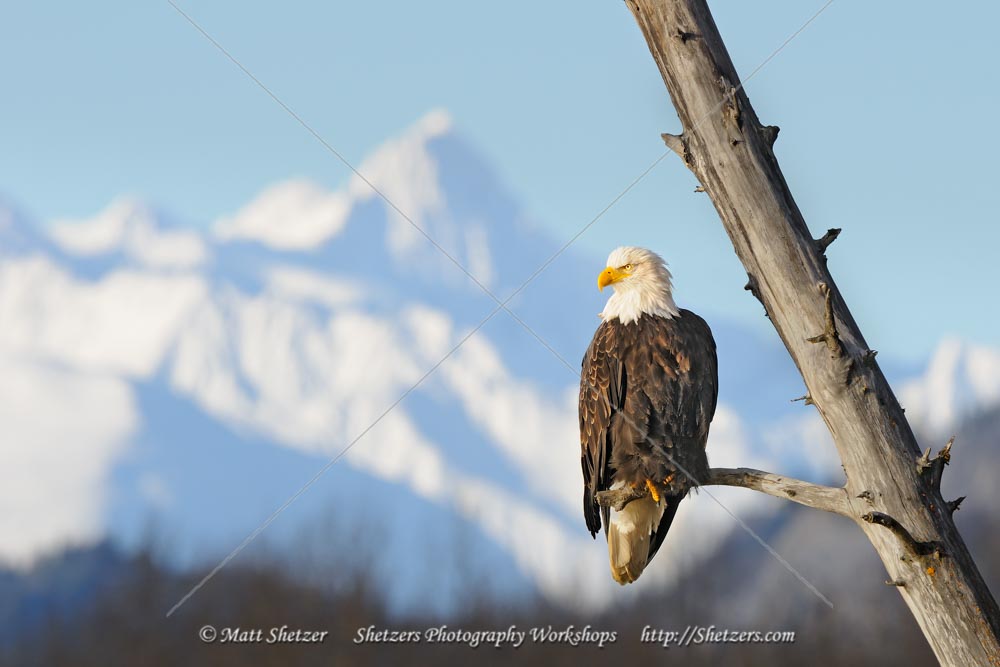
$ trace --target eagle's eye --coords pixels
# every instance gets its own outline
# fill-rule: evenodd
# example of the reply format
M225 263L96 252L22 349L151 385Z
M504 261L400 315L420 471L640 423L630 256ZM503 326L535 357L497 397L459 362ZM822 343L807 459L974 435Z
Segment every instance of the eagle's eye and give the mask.
M633 269L633 265L630 263L631 264L627 264L622 268L626 271L630 271Z

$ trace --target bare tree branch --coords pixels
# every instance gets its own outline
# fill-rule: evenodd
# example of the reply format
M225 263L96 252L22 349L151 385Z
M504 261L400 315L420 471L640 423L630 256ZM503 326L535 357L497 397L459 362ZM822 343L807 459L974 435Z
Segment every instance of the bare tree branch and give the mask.
M883 526L887 528L897 535L912 554L918 556L927 556L932 554L936 554L940 555L940 547L937 543L931 542L919 542L894 518L886 514L879 512L869 512L861 516L862 521Z
M755 490L773 496L786 499L810 507L854 518L848 501L846 489L823 486L768 472L747 468L728 469L724 468L709 469L708 477L700 486L717 485L739 487ZM646 486L614 489L598 492L596 498L599 505L620 511L631 502L650 495Z
M842 228L831 228L821 238L816 240L816 244L818 249L821 253L825 253L826 249L836 240L842 231Z
M935 490L940 491L940 486L943 474L944 467L950 463L952 446L955 440L955 436L952 436L940 451L936 457L930 457L931 448L927 448L923 454L917 460L917 467L918 473L923 474L926 472L929 483Z
M705 485L719 485L741 487L756 490L772 496L789 500L805 506L854 518L845 488L824 486L768 472L747 468L726 469L721 467L709 470L709 478Z

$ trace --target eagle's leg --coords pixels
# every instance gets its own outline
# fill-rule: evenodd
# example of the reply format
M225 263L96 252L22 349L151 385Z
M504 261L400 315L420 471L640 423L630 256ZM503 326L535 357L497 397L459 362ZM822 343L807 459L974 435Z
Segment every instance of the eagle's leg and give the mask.
M669 487L671 483L672 483L676 476L676 472L673 472L668 475L663 481L663 485Z
M660 499L659 491L655 483L651 479L646 479L646 484L649 494L652 498L654 502L659 503Z

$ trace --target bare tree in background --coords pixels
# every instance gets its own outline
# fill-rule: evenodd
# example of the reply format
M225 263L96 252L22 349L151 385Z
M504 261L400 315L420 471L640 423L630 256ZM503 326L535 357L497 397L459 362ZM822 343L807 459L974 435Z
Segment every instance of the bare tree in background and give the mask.
M886 583L897 587L942 665L1000 665L1000 612L951 518L960 501L945 502L940 495L941 474L950 457L950 442L933 458L929 450L922 455L901 408L827 269L825 251L840 230L832 230L817 241L810 233L784 179L772 149L779 128L762 125L750 105L705 0L626 0L649 46L684 128L683 134L662 137L692 171L713 202L750 279L746 287L759 299L802 375L808 391L804 401L816 407L831 432L848 479L844 487L835 489L750 470L715 470L709 483L745 486L849 517L862 529L882 559L889 577Z

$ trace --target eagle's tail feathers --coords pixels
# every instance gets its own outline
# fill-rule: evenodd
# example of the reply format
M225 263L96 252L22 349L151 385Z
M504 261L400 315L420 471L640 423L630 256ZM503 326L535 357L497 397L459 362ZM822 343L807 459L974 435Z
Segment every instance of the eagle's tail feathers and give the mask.
M610 567L614 579L621 585L633 582L639 577L646 566L650 555L650 540L657 532L668 503L666 498L661 498L658 503L649 496L630 502L621 512L612 512L607 531ZM612 488L620 486L617 482Z

